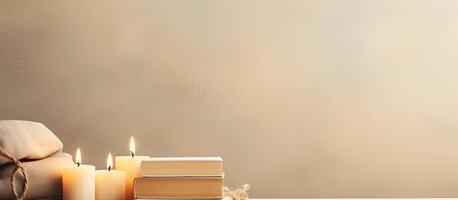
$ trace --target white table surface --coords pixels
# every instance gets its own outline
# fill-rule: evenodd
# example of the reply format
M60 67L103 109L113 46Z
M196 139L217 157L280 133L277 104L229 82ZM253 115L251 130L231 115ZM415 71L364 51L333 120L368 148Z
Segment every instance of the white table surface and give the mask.
M251 198L248 200L385 200L383 199L390 200L434 200L458 200L458 198Z

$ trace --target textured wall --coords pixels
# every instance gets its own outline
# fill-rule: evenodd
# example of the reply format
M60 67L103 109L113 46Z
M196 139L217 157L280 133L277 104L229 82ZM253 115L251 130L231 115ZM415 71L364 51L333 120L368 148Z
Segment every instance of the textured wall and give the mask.
M458 196L458 1L389 1L375 0L345 1L242 0L230 1L211 0L183 1L150 0L114 1L81 1L59 0L25 1L0 1L0 119L25 119L43 122L63 140L66 151L73 153L78 145L83 149L83 160L104 169L106 153L126 154L130 135L137 137L138 153L154 156L185 156L222 155L225 160L227 184L233 186L244 183L252 183L251 194L256 197L347 196Z

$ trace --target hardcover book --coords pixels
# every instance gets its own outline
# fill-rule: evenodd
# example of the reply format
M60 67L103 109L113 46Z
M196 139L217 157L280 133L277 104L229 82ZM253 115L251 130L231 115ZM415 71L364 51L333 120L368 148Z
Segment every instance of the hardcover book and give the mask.
M163 176L221 176L223 173L223 161L221 157L154 157L143 160L141 167L141 171L142 175L146 177L150 176L154 177Z
M172 199L221 199L223 195L223 176L181 176L183 177L176 176L174 177L136 177L134 184L134 188L135 198L140 199L165 199L163 198Z

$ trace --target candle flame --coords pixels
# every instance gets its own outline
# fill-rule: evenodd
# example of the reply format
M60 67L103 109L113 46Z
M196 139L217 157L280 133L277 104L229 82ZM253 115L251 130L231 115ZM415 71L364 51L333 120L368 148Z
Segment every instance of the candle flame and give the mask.
M113 159L110 151L107 158L107 168L109 172L113 167Z
M132 157L134 157L135 153L135 142L133 136L132 136L130 140L130 145L129 149Z
M78 166L79 167L81 163L81 159L82 161L81 156L81 152L79 147L78 146L76 153L75 161Z

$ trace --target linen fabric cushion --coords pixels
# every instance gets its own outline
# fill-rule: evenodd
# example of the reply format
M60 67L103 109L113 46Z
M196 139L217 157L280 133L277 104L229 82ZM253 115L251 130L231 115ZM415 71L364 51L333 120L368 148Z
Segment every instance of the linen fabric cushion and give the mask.
M22 164L27 172L28 178L28 194L25 199L60 199L62 196L62 171L64 167L74 166L71 155L66 153L56 153L44 159L22 162ZM15 165L11 163L0 166L0 200L9 199L14 199L12 193L10 185L10 179L12 171ZM21 195L22 193L22 185L24 180L21 173L16 173L16 188Z
M15 120L0 120L0 148L14 156L18 160L26 159L28 160L41 159L58 152L62 152L63 145L61 141L44 125L38 122ZM12 161L0 154L0 165L11 162Z

